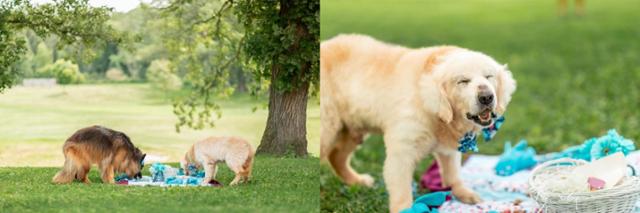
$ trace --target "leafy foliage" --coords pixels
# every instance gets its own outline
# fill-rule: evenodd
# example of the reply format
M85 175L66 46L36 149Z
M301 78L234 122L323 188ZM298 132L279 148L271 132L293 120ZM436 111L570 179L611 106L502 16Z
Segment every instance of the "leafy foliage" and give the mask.
M243 49L249 57L257 64L262 64L255 71L256 77L270 79L275 65L279 73L272 83L278 91L288 91L299 87L306 82L315 83L319 82L319 24L320 20L319 13L319 0L279 1L275 0L259 1L249 1L239 1L235 12L246 29L245 33L246 41L243 45ZM286 10L286 16L279 15Z
M108 80L115 81L124 81L128 79L127 75L120 69L116 68L112 68L106 71L105 76Z
M19 74L16 68L11 66L20 59L26 49L26 43L23 38L16 36L16 33L23 29L32 29L39 37L46 37L46 35L55 34L60 41L57 45L80 43L85 44L95 44L100 41L122 42L126 36L118 33L109 26L105 24L109 19L111 12L110 8L102 7L95 8L88 5L88 0L56 0L52 3L33 5L28 1L22 0L10 0L0 2L0 92L14 84Z
M85 77L79 70L78 65L64 59L60 59L53 64L50 64L38 70L37 77L52 77L56 78L57 82L60 84L72 84L81 83L85 81Z
M164 60L154 60L148 68L147 73L147 77L152 86L166 92L170 91L174 91L180 89L182 85L182 82L180 78L172 72L171 68L170 61L162 59Z
M164 30L162 37L167 48L169 56L178 73L184 75L184 80L189 89L187 95L175 100L174 107L174 112L177 116L179 121L176 125L176 130L180 132L180 127L185 126L195 129L200 129L213 126L215 119L221 116L220 107L215 100L222 98L227 98L233 93L235 88L230 83L230 74L234 72L242 77L249 67L237 60L241 55L239 43L243 43L241 29L233 15L228 12L232 7L232 2L223 2L203 0L191 0L181 1L177 0L169 2L169 6L160 9L162 20L160 27Z
M186 64L186 69L179 71L185 73L185 80L192 89L190 94L175 102L174 111L180 121L175 125L178 131L183 126L198 129L213 125L215 120L214 114L220 116L219 106L215 102L215 98L225 98L232 94L234 88L229 85L229 73L236 71L250 71L252 78L248 79L248 90L253 95L263 95L272 83L277 91L289 91L309 83L316 84L319 80L318 62L319 54L319 0L303 0L283 5L278 1L254 1L250 0L240 1L173 0L162 8L168 34L166 42L170 50L179 54L171 57L175 64ZM288 7L288 16L279 16L280 7ZM200 58L207 58L209 63L194 63ZM271 74L275 70L279 73L272 82Z

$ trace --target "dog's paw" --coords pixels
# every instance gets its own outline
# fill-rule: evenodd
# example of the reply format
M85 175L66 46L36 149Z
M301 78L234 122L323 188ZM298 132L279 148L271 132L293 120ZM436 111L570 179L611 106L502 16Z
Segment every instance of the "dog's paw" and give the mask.
M361 174L359 178L358 184L361 185L368 187L373 187L375 180L371 175L367 174Z
M469 204L474 204L482 202L482 199L472 190L464 186L460 186L456 187L452 187L452 193L455 198L464 203Z

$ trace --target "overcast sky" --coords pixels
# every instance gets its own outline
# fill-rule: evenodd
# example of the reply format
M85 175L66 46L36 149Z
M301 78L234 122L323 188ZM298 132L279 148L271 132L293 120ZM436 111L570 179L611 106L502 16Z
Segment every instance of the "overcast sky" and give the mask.
M105 6L114 8L115 11L122 12L127 12L132 9L133 9L139 5L141 1L146 2L150 2L150 0L89 0L89 4L93 6ZM31 0L31 2L36 4L54 2L51 0Z

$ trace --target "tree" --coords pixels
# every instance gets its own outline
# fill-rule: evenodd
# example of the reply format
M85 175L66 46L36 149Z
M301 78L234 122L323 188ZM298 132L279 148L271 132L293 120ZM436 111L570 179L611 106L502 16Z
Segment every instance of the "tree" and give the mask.
M269 99L269 112L267 124L257 153L268 153L282 155L292 150L297 155L307 155L306 126L306 113L310 83L317 83L319 79L319 0L286 0L272 1L243 1L238 4L238 15L243 22L246 30L247 43L243 47L251 59L255 60L257 64L263 64L268 65L257 70L258 74L270 78Z
M171 91L174 91L180 89L182 85L181 79L176 75L175 75L171 69L170 61L163 59L158 60L153 60L147 70L147 78L152 86L162 91L166 94Z
M219 109L212 95L222 93L229 87L225 84L232 62L242 61L243 68L251 68L253 75L253 85L251 89L253 94L258 94L265 84L268 85L269 103L269 113L265 130L257 152L276 155L292 154L299 156L307 156L306 121L306 110L310 87L317 86L319 78L319 0L244 0L240 1L228 0L215 4L216 9L212 14L202 13L190 13L190 18L185 20L185 8L201 7L207 1L191 0L173 0L166 7L163 1L155 1L163 10L172 11L171 15L181 17L177 25L192 31L205 28L199 35L204 35L200 42L218 50L216 59L219 65L206 72L196 69L190 69L187 73L188 79L197 79L196 83L192 83L194 92L185 100L174 103L174 110L180 121L178 125L199 128L213 123L212 111ZM182 48L198 48L199 43L192 41ZM240 36L236 32L243 32Z
M23 0L5 0L0 3L0 92L12 86L20 74L14 65L21 57L24 53L26 43L23 38L16 36L16 33L24 29L30 29L41 38L45 38L51 34L57 35L58 39L61 44L71 44L78 43L88 45L95 44L100 41L122 42L126 36L118 33L106 24L111 13L111 9L104 7L99 7L95 8L88 5L88 0L56 0L52 3L37 5L32 5L29 1Z
M45 77L52 77L56 78L57 82L60 84L74 84L81 83L86 80L84 76L79 70L78 65L66 60L62 59L50 64L38 70L38 75Z

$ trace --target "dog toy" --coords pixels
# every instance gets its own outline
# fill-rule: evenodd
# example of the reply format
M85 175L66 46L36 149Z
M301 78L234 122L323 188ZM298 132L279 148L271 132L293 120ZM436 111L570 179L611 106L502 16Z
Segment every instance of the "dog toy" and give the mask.
M417 198L413 203L412 207L402 210L401 213L438 213L438 207L442 205L446 200L446 196L450 195L450 191L442 191L440 192L435 192L423 195Z
M164 171L165 169L165 165L158 163L153 163L149 169L150 173L151 173L153 182L161 182L165 181Z
M197 166L194 164L189 164L187 167L187 168L189 172L189 176L199 177L202 178L205 176L205 172L202 170L197 170ZM183 169L179 169L181 170L177 173L180 175L185 175Z
M458 151L464 153L468 151L478 152L476 151L478 151L476 134L475 133L470 131L470 132L465 133L463 137L459 140L459 144Z
M221 183L218 181L213 179L212 178L209 182L210 185L214 187L222 187L222 183Z
M459 144L458 151L464 153L468 151L478 152L477 141L477 137L475 132L471 131L465 133L461 139L458 140ZM504 122L505 120L504 116L500 116L499 118L495 119L492 125L486 128L482 129L484 141L487 142L491 140L495 135ZM495 118L495 114L491 115Z
M512 147L510 142L506 142L505 145L503 154L500 157L495 169L496 174L502 176L509 176L521 170L527 169L532 167L537 164L535 150L531 147L527 147L527 140L521 140L519 143Z
M485 141L489 141L493 139L493 138L504 122L505 120L504 116L501 116L494 121L494 124L486 128L484 128L482 129L483 137Z
M542 156L536 161L540 162L567 157L575 159L580 159L588 161L593 161L620 151L625 155L636 149L633 141L625 138L618 134L615 129L610 129L607 134L597 138L591 138L587 140L581 145L570 147L558 153L550 153Z
M439 167L437 161L433 161L430 167L425 171L421 177L420 184L422 187L427 189L431 192L440 191L446 191L452 189L449 187L445 187L443 183L442 178L440 174Z

